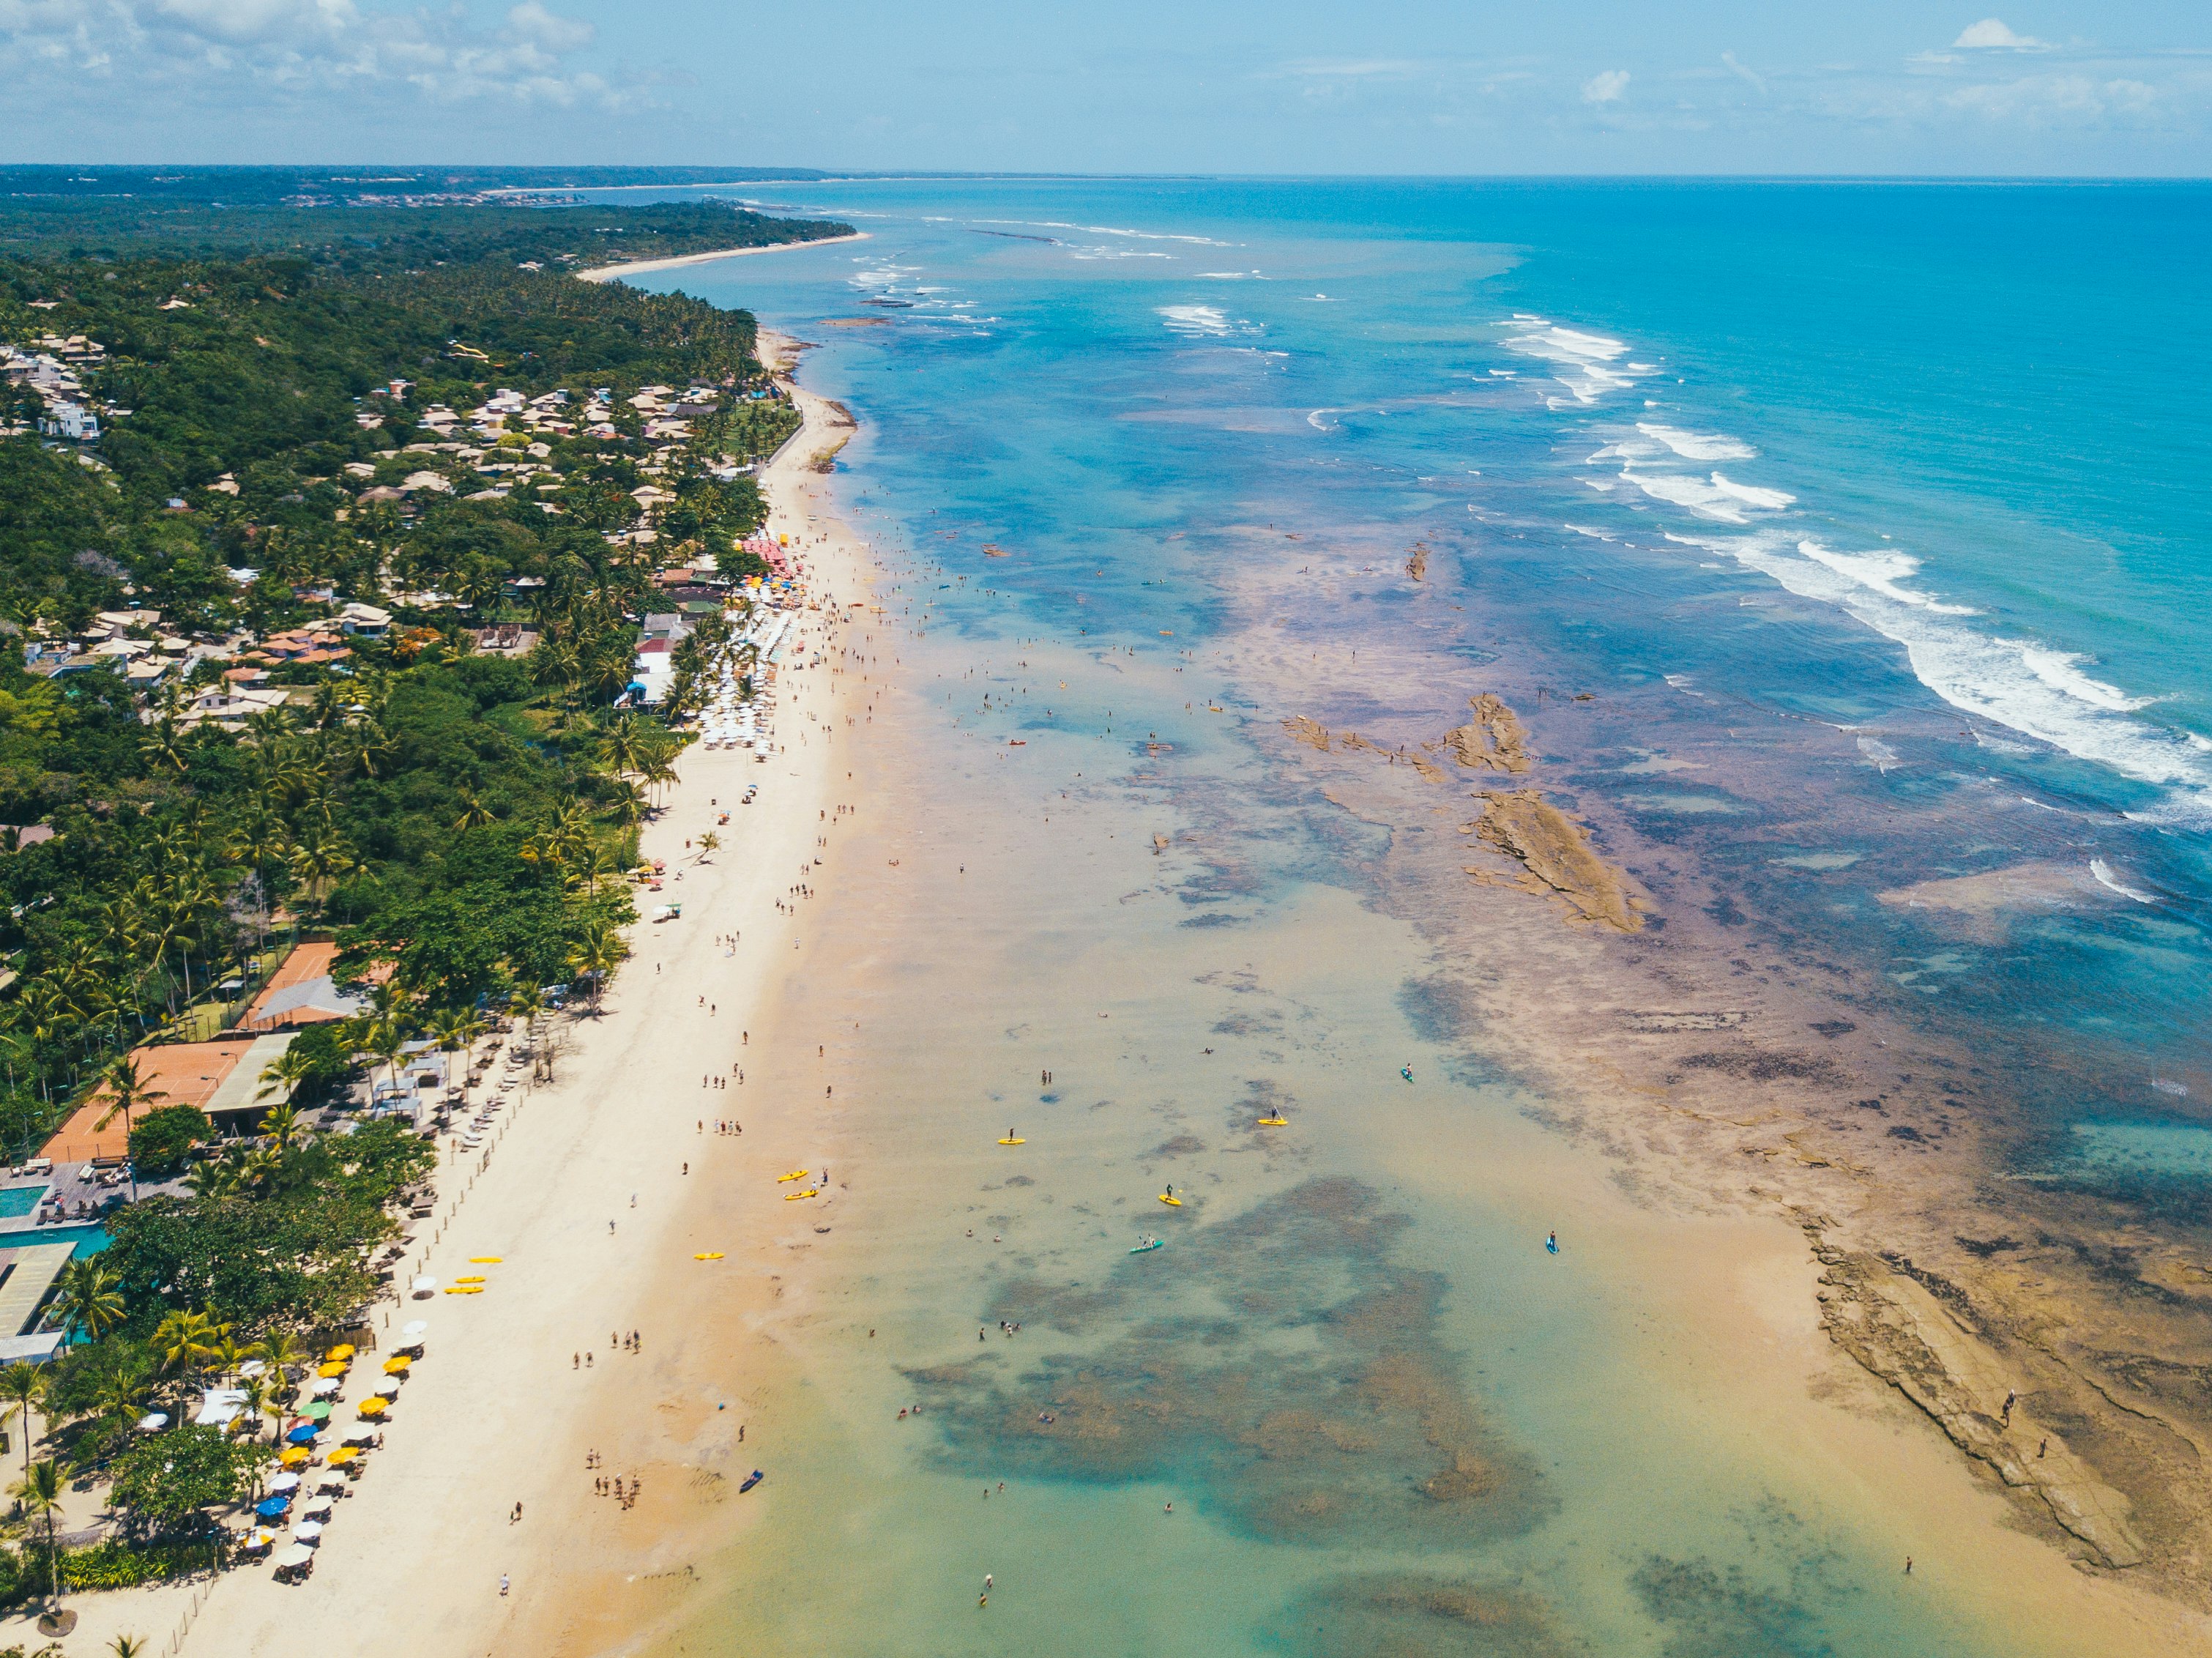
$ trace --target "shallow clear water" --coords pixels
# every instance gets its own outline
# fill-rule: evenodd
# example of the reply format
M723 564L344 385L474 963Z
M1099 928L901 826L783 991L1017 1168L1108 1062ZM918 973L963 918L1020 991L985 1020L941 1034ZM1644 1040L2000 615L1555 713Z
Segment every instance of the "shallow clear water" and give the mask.
M1720 1224L1683 1260L1528 1116L1534 1101L1424 1002L1429 947L1365 903L1366 831L1293 789L1253 739L1292 712L1372 731L1428 720L1494 687L1524 711L1581 692L1588 711L1540 732L1594 817L1703 871L1717 923L1833 959L1872 1005L1988 1054L2001 1110L2040 1130L2027 1172L2124 1191L2200 1179L2212 708L2205 403L2189 380L2208 343L2204 189L1005 181L825 183L775 204L853 218L873 240L652 276L820 341L806 378L862 416L839 492L896 572L878 644L903 654L875 882L828 925L842 974L804 984L790 1016L840 1033L838 1138L862 1185L828 1237L800 1239L830 1286L785 1334L815 1379L727 1627L846 1652L1023 1649L1052 1638L1085 1651L1891 1652L2070 1649L2065 1632L2006 1627L1958 1576L1901 1594L1894 1559L1916 1511L1749 1385L1759 1363L1700 1349L1704 1304L1756 1298L1712 1264L1756 1248ZM1297 660L1364 650L1386 668L1313 706L1281 705ZM1449 605L1413 603L1401 568L1418 548ZM981 1572L1006 1584L976 1624Z

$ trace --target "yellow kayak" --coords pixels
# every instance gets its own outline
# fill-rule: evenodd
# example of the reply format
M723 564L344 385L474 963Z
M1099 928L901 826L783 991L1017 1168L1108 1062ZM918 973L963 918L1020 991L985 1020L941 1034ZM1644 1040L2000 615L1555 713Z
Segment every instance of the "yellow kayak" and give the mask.
M809 1170L800 1169L779 1176L776 1183L786 1183L806 1177Z
M706 1252L695 1254L694 1260L702 1261L716 1260L725 1258L724 1252Z
M492 1256L469 1257L471 1264L503 1264L503 1258Z
M1167 1193L1162 1193L1158 1200L1166 1205L1173 1206L1182 1206L1182 1202L1181 1199Z
M818 1196L819 1187L811 1187L806 1189L786 1194L785 1200L789 1201L806 1199Z
M459 1284L483 1284L488 1280L482 1275L471 1275L457 1278L455 1283Z
M471 1295L484 1293L484 1286L480 1284L457 1284L447 1287L443 1293L449 1295Z

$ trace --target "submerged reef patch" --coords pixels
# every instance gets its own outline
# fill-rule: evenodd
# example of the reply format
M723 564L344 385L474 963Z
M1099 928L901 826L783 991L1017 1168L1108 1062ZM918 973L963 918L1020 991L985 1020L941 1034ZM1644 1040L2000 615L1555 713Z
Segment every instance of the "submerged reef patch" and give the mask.
M1193 1486L1200 1507L1257 1537L1302 1543L1458 1546L1528 1525L1540 1508L1534 1472L1501 1445L1480 1419L1437 1331L1444 1280L1396 1259L1407 1224L1359 1181L1332 1177L1307 1182L1224 1222L1176 1233L1165 1253L1130 1257L1096 1291L1054 1289L1022 1280L1004 1286L988 1316L1084 1338L1083 1344L1032 1356L994 1345L972 1362L908 1372L943 1434L947 1466L989 1466L1036 1478L1102 1481L1171 1480Z
M1419 1574L1389 1574L1349 1577L1316 1589L1291 1606L1285 1628L1270 1633L1268 1644L1283 1653L1326 1658L1566 1658L1583 1650L1562 1637L1543 1604L1519 1590Z

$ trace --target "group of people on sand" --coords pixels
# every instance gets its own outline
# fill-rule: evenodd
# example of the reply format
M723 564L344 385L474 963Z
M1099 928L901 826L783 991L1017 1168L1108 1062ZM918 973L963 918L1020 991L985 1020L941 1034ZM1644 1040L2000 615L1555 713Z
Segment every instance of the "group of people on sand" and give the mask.
M715 1119L713 1125L714 1132L720 1137L735 1137L743 1134L742 1126L734 1120ZM698 1132L704 1133L707 1126L705 1120L698 1120Z
M597 1476L594 1480L594 1496L612 1496L625 1510L634 1506L641 1491L641 1477L634 1473L626 1482L622 1476ZM586 1467L595 1469L602 1466L600 1454L594 1448L586 1454Z

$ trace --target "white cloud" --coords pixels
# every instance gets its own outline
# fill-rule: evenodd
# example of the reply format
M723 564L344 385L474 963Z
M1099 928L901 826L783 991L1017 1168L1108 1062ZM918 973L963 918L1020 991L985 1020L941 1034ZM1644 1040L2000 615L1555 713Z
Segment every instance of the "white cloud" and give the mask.
M1999 19L1991 16L1972 24L1962 31L1953 45L1954 49L2029 52L2051 50L2051 44L2033 37L2018 34Z
M1621 70L1610 70L1596 75L1583 84L1581 90L1583 100L1595 105L1602 105L1617 101L1622 98L1631 80L1630 73Z
M1724 51L1721 55L1721 61L1733 74L1753 86L1764 94L1768 90L1765 78L1741 63L1731 51Z
M408 95L443 102L483 100L561 107L629 101L603 76L566 61L594 40L590 23L562 15L539 0L520 0L492 30L473 27L459 6L404 9L353 0L110 0L101 5L53 4L48 0L0 0L0 66L68 64L82 78L73 92L81 100L103 82L115 96L191 96L229 104L258 92L289 99Z

